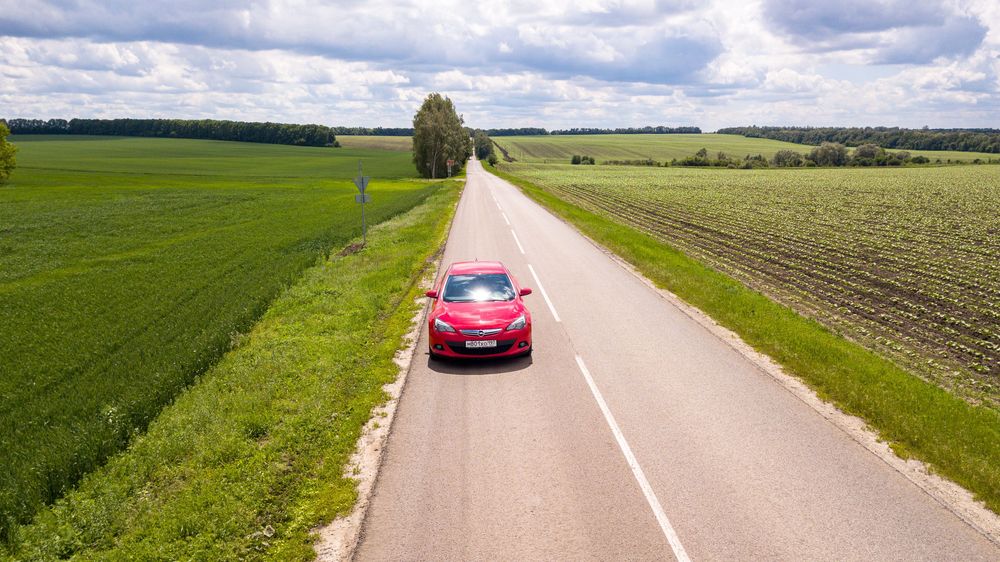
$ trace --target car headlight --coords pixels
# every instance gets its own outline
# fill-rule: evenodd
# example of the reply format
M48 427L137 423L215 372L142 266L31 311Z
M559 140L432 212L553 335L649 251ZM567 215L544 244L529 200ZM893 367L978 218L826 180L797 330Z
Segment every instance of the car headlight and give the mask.
M434 323L434 327L436 331L441 332L451 332L453 333L457 331L448 324L444 322L437 318L435 318Z
M506 330L519 330L524 328L526 324L526 319L524 315L522 315L506 327Z

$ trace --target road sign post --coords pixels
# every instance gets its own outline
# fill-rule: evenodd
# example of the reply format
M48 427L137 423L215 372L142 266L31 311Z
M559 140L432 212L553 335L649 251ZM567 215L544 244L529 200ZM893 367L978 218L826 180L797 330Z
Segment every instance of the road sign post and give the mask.
M454 165L456 161L453 159L448 159L447 162L447 167L448 177L450 178L452 170L452 168Z
M363 233L363 245L366 245L366 231L365 208L365 204L371 201L370 195L365 192L370 179L370 177L363 175L362 168L362 163L359 159L359 172L357 177L353 179L354 183L360 192L355 198L356 202L361 204L362 231Z

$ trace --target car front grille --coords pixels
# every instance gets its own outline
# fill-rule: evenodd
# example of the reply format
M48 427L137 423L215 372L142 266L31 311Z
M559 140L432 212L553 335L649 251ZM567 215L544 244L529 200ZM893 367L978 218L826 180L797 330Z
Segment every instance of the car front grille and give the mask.
M503 353L509 350L514 344L516 340L513 339L509 340L499 340L496 347L480 348L466 348L464 342L447 342L447 344L452 351L459 354L468 355L491 355Z
M481 329L459 330L463 335L473 337L481 337L494 335L501 332L503 328L497 328L495 329Z

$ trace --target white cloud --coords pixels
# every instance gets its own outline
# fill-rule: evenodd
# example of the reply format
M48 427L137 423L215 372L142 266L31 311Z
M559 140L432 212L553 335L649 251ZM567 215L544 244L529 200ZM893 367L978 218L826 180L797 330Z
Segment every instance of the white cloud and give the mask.
M707 130L741 124L874 124L920 126L996 126L1000 121L1000 8L994 0L944 0L930 4L883 0L847 0L831 5L803 0L695 1L685 0L495 1L481 14L454 0L443 2L317 2L301 0L266 0L259 2L181 0L137 3L125 0L76 3L0 0L0 117L132 116L203 117L394 126L406 126L425 93L437 90L452 96L472 126L567 126L698 125Z

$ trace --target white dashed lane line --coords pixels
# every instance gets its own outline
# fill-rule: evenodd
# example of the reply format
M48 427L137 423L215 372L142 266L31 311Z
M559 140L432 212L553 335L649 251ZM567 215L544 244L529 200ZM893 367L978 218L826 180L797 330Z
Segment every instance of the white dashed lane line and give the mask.
M615 438L655 517L676 558L680 562L691 562L676 533L669 521L659 501L612 414L581 357L576 354L576 362L587 383Z
M561 320L549 297L535 271L531 264L527 265L535 281L537 286L552 314L556 322L561 322Z
M581 356L575 355L576 362L611 430L619 447L659 525L676 558L680 562L691 562L686 552L637 460L585 364ZM562 322L551 300L533 266L529 263L528 268L541 294L556 322ZM522 256L526 253L515 231L512 227L510 231ZM506 224L510 226L510 222L492 191L491 196L499 209Z
M515 231L511 228L511 235L512 233L514 239L521 254L523 255L526 253L517 236Z

